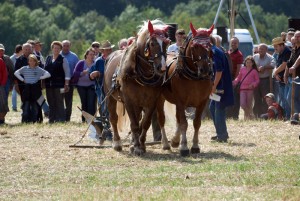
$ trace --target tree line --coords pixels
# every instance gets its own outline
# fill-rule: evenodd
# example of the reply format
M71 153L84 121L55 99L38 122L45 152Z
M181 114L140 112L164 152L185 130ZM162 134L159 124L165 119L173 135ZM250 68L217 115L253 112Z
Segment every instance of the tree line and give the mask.
M84 51L88 48L92 41L100 41L108 39L115 45L122 38L127 38L134 35L138 30L137 26L142 24L142 21L159 18L167 23L177 23L179 28L184 28L187 32L191 21L195 27L210 27L215 17L219 4L220 0L189 0L181 1L177 0L151 1L125 0L112 1L92 0L88 1L70 0L19 0L3 1L0 9L0 21L1 27L0 38L0 42L5 45L7 54L12 54L16 44L21 44L25 42L29 39L38 39L44 43L43 54L48 54L50 50L50 45L53 40L60 40L69 39L72 43L72 50L82 58ZM261 41L269 44L274 37L279 36L282 31L286 31L288 27L288 16L283 13L266 12L260 5L250 5L254 19ZM244 1L241 1L237 7L239 13L236 20L236 27L249 29L254 38L253 31ZM229 27L229 19L227 10L227 6L223 6L218 21L218 26L225 26Z

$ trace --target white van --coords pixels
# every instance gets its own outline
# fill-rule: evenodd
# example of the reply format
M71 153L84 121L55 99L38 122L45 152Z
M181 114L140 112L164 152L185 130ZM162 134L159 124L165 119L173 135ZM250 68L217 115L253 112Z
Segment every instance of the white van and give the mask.
M239 50L243 53L243 57L245 58L249 55L253 55L253 39L251 36L250 32L246 29L235 29L235 35L233 35L239 39ZM230 29L227 29L228 35L228 40L230 43ZM229 48L228 49L229 44L227 43L228 44L224 44L224 47L227 51ZM213 35L215 35L217 34L217 30L215 28L213 31Z

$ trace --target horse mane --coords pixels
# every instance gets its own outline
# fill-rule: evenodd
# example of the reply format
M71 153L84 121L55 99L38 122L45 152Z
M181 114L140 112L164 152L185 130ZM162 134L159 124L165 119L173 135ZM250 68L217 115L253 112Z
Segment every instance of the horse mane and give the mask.
M120 72L121 77L126 76L126 74L131 74L135 71L136 61L136 55L144 51L146 43L146 39L147 40L149 36L148 25L148 21L144 21L143 25L137 26L141 28L140 29L137 34L137 38L131 45L127 47L126 51L123 56L120 62L122 67L121 71ZM169 26L166 24L158 19L150 21L152 24L154 29L162 29L166 26Z
M137 42L135 41L129 46L128 46L122 57L120 62L121 66L120 73L121 77L123 77L127 75L125 74L130 74L135 70L136 60Z

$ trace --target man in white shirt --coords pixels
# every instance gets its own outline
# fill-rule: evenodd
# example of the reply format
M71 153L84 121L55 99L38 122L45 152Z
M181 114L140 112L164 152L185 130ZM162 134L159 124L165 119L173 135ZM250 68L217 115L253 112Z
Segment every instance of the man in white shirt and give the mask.
M175 34L176 41L177 42L173 44L168 47L167 52L168 55L172 55L172 57L176 56L179 52L181 46L182 46L185 39L186 38L185 31L184 29L178 29Z

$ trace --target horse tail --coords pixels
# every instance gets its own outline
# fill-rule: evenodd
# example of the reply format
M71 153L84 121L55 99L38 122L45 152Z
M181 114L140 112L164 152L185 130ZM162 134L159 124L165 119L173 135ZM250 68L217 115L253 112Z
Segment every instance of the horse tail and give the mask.
M118 131L121 132L130 131L130 122L129 117L125 109L124 104L118 101L117 102L117 107L116 111L118 116L118 124L117 122Z
M164 109L165 113L166 121L171 122L172 122L172 125L176 125L177 120L176 119L176 105L174 104L169 103L171 102L165 101L164 105Z

